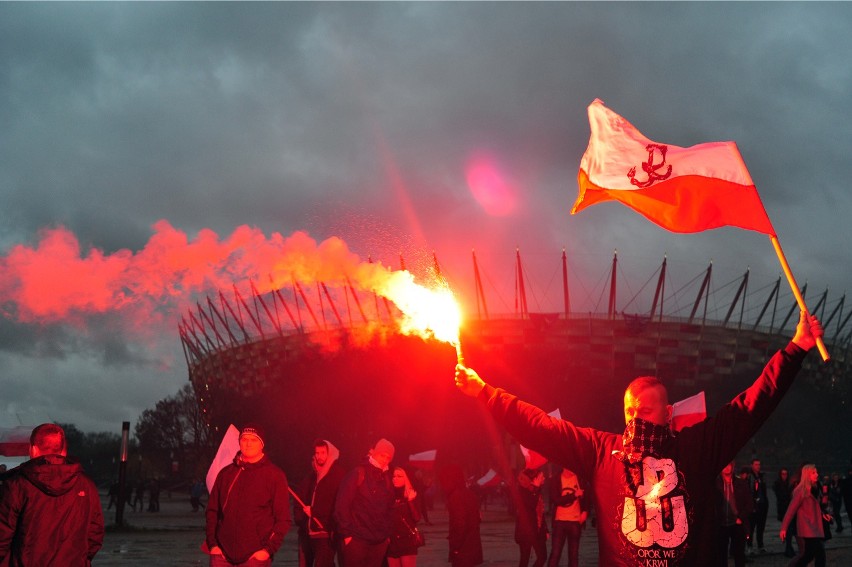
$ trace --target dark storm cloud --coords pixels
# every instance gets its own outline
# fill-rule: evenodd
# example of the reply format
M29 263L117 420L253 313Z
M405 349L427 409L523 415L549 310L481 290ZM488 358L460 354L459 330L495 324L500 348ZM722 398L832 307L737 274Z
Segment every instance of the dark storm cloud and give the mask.
M495 279L510 278L515 246L548 277L564 246L575 268L593 282L617 248L626 273L644 280L667 253L679 278L692 278L714 260L721 283L740 277L748 266L766 282L774 280L781 269L765 236L728 228L695 235L670 235L619 205L604 204L569 218L579 160L588 142L587 104L599 97L653 140L684 146L718 140L736 139L800 282L841 295L849 284L850 198L846 182L852 174L848 120L852 75L846 60L851 50L852 4L837 3L1 3L0 12L0 250L37 241L43 227L67 225L87 248L140 250L159 218L190 234L207 227L225 236L242 223L285 234L304 228L318 238L340 235L357 251L395 262L397 254L436 250L450 273L468 278L470 249L475 247ZM16 384L15 406L50 407L44 375L56 375L64 388L83 391L63 422L86 414L90 425L127 418L180 387L185 371L173 327L166 328L158 345L137 344L125 333L89 332L82 337L67 327L21 325L8 318L0 320L7 381ZM516 213L492 218L477 205L465 185L466 160L483 152L493 157L521 196ZM110 391L121 407L104 411L99 390ZM578 294L595 304L594 283L581 282Z

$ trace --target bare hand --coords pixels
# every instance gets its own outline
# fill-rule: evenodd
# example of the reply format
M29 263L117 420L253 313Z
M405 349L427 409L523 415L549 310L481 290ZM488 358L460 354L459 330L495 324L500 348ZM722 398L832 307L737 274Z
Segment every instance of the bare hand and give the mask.
M269 552L265 549L262 549L255 552L250 558L260 561L264 561L269 560L270 556Z
M416 498L417 494L415 490L412 488L405 490L405 496L408 501L412 501Z
M303 511L309 518L311 515L311 507L307 505L306 505L304 506L303 507Z
M821 323L815 316L811 315L804 311L800 311L800 318L792 342L804 350L811 350L816 344L816 338L823 336L824 332Z
M780 538L783 543L786 539L786 530L781 530L780 533Z
M455 375L455 385L464 394L475 398L481 392L485 385L485 383L474 370L468 368L461 364L457 364Z
M215 546L210 549L210 555L223 555L223 553L220 547L219 546Z

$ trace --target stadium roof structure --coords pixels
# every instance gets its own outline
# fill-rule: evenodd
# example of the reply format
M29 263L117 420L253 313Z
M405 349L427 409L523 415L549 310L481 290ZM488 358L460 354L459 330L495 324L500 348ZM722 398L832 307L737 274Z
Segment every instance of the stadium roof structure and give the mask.
M480 438L485 424L470 416L451 383L457 354L451 345L399 334L399 312L390 301L351 286L313 282L310 286L294 281L289 287L260 294L252 282L250 294L220 292L184 314L179 329L190 378L209 424L217 431L249 418L282 422L275 436L283 454L318 437L334 439L339 447L357 452L380 436L393 437L400 423L432 423L431 427L407 427L396 435L405 454L441 447L439 454L458 456L476 446L483 468L490 463ZM580 312L572 305L566 258L563 250L560 301L545 311L528 309L529 280L518 252L514 261L514 312L497 314L490 309L479 267L473 255L475 314L464 320L460 334L466 362L493 384L502 386L545 408L558 407L576 423L607 429L622 427L620 411L604 412L633 376L656 375L665 381L674 400L706 389L709 410L724 403L757 375L766 360L789 341L798 318L798 308L790 292L782 290L781 279L750 292L748 270L737 280L713 289L713 263L687 284L671 292L665 259L636 295L620 299L618 291L618 256L614 254L596 309ZM831 364L808 357L804 381L839 404L837 412L850 412L850 313L844 313L845 297L829 301L827 289L809 308L823 321ZM440 267L434 258L434 273L440 275Z

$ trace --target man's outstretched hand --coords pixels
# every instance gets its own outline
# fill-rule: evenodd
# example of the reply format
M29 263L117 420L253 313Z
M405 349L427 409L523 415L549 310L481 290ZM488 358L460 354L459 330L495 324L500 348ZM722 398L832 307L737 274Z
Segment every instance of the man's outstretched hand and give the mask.
M455 375L455 385L464 394L472 397L476 397L484 387L485 383L478 375L475 371L461 364L457 364Z
M815 346L817 337L822 337L824 332L820 321L814 316L804 311L800 311L800 318L792 342L804 350L808 351Z

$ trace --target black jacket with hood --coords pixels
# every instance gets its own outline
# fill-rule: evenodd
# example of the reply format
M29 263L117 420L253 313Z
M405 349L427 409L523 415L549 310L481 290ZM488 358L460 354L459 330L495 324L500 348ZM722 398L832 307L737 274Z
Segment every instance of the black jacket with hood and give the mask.
M231 563L244 563L257 551L264 548L272 557L279 548L290 526L288 483L285 473L264 455L261 460L255 463L243 462L239 452L233 462L219 472L209 497L206 515L206 542L209 549L218 546Z
M88 566L102 545L104 533L103 513L95 484L83 474L83 469L76 459L55 455L46 455L28 461L11 471L0 490L0 565L61 565L65 567Z

